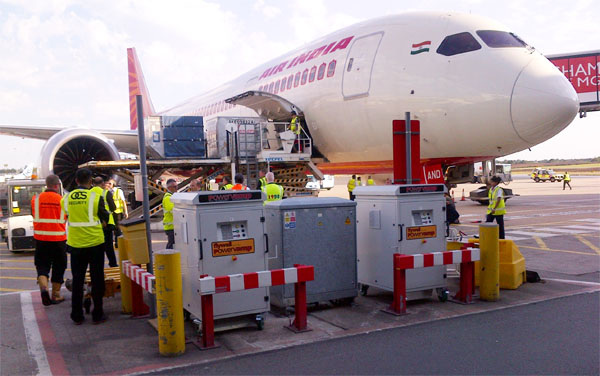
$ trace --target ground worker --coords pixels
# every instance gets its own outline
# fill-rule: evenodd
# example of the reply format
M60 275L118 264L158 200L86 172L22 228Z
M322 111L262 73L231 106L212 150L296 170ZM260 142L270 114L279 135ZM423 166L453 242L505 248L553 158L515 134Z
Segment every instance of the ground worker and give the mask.
M367 186L371 186L375 185L375 183L371 176L368 176L367 185Z
M105 254L108 259L110 267L118 267L113 244L113 235L115 224L113 216L111 215L115 208L115 204L112 197L112 193L106 188L106 183L103 177L98 176L93 179L93 187L90 189L103 197L106 211L109 213L109 220L103 228L104 240Z
M243 184L244 180L244 178L242 174L241 173L237 173L234 178L235 183L237 183L230 189L235 190L246 190L249 188Z
M279 185L274 183L274 173L269 171L266 175L267 184L260 189L266 194L266 201L262 204L266 206L266 202L282 200L283 199L284 191L283 187Z
M356 184L356 186L362 186L362 183L360 175L357 179Z
M504 193L503 189L498 184L503 180L497 176L493 176L490 181L491 185L488 195L489 203L486 218L486 222L493 222L495 219L499 227L499 239L505 239L504 220L504 214L506 213L505 206L505 201L503 197Z
M223 179L222 185L220 189L221 190L231 190L233 186L231 183L231 178L228 176L224 176Z
M92 172L88 169L78 169L75 176L78 187L67 195L61 201L61 205L68 217L67 243L71 254L71 266L73 278L72 291L72 308L70 317L78 326L84 322L83 305L83 294L85 275L89 265L92 289L91 293L94 307L92 311L93 324L100 324L108 319L103 310L103 297L105 288L104 275L104 242L103 225L109 222L109 214L106 210L102 196L94 191L90 190L92 182Z
M31 205L32 210L35 245L34 261L37 272L37 279L39 286L43 305L47 306L64 301L64 298L60 295L60 291L67 263L67 257L65 248L67 239L66 230L66 215L61 208L60 181L57 175L49 175L46 179L46 190L42 193L33 197ZM48 280L51 269L52 271L52 299L48 291Z
M569 173L565 171L565 172L563 180L563 189L564 191L567 185L568 185L571 191L572 189L570 183L571 179Z
M353 193L353 191L356 186L356 175L352 175L351 179L348 181L347 186L348 191L350 200L354 201L355 197Z
M127 205L124 194L121 188L117 187L115 179L109 179L109 185L115 206L115 210L112 214L114 220L115 226L115 247L119 248L118 247L118 238L121 234L121 231L119 225L123 218L128 218L128 212Z
M177 191L177 183L175 179L167 179L167 188L168 192L164 196L162 202L164 216L163 217L163 228L167 237L167 242L166 249L172 249L175 242L174 235L173 211L174 205L171 201L171 195Z
M199 184L197 180L195 179L194 179L190 181L189 188L188 192L195 192L200 190L199 188Z
M268 184L267 180L265 176L266 175L264 170L260 170L259 173L259 185L258 189L261 189Z
M294 115L290 123L290 128L289 128L295 135L296 141L295 139L294 146L292 150L293 151L297 151L301 152L302 151L299 138L300 137L301 129L300 120L297 115Z

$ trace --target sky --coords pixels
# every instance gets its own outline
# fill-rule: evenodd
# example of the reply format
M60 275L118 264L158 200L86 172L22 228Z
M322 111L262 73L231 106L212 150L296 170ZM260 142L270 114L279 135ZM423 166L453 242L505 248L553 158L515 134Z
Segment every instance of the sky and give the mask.
M155 109L163 110L222 84L267 61L325 34L367 19L414 10L456 11L486 16L504 24L545 55L600 49L600 35L597 18L598 4L596 0L547 1L529 0L490 1L486 0L423 0L418 2L399 0L246 0L211 1L203 0L26 0L0 0L0 125L36 125L112 129L129 129L129 115L126 49L135 45ZM525 151L504 157L510 159L587 158L600 156L600 111L581 119L576 118L570 126L550 140ZM0 167L17 168L37 160L43 142L0 135Z

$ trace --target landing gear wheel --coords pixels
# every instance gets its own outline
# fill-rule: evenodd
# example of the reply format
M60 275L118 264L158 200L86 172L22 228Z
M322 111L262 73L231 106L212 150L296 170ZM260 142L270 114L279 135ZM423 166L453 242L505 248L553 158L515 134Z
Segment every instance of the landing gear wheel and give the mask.
M449 291L445 288L437 288L436 290L439 302L445 302L448 300L449 296Z
M85 298L83 303L86 314L88 314L90 313L91 303L91 298Z
M264 321L265 321L263 316L261 315L257 315L255 320L256 320L257 329L259 330L263 330L264 328Z
M359 285L360 291L361 296L366 296L369 288L369 286L364 284L361 284Z

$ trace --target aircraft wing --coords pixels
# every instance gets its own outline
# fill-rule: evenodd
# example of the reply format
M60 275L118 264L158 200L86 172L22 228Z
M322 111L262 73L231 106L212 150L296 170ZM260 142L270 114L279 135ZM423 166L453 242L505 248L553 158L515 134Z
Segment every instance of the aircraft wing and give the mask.
M47 140L55 134L65 129L69 129L66 127L54 127L32 126L22 126L0 125L0 135L7 135L34 139ZM137 154L138 150L137 130L89 130L92 132L97 132L112 140L116 148L121 152Z

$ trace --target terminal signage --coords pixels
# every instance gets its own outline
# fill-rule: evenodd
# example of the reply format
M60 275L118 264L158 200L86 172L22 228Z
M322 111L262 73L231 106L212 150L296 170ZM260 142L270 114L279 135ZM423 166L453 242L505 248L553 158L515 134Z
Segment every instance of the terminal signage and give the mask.
M434 225L430 226L422 226L406 227L406 239L411 240L429 238L435 238L437 235L437 226Z
M231 256L235 255L246 254L250 254L255 252L254 239L244 239L240 240L226 241L212 242L212 253L213 257Z
M549 57L549 60L559 68L559 69L572 84L578 94L582 109L593 107L597 108L600 103L599 77L600 73L600 52L595 52Z

